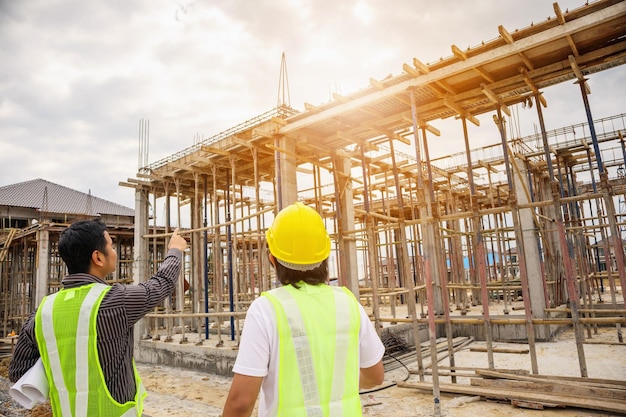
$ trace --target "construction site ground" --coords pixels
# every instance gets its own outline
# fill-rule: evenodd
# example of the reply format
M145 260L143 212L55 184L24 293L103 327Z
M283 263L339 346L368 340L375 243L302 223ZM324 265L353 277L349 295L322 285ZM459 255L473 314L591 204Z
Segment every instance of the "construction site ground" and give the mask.
M149 394L145 404L145 415L155 417L219 416L230 387L231 378L195 371L139 363L138 368ZM441 415L453 417L496 416L557 416L561 417L608 416L626 414L626 407L622 413L596 410L534 401L518 401L489 399L485 396L450 394L441 392ZM418 383L420 377L407 371L416 369L416 362L408 359L405 364L387 372L383 388L361 395L364 416L435 416L434 399L432 392L397 386L397 382ZM583 346L589 378L626 382L626 344L618 342L618 329L614 327L598 327ZM536 344L537 360L540 376L580 377L580 370L573 330L567 330L559 335L554 342L540 342ZM531 370L531 362L524 344L494 342L493 347L500 351L494 353L495 370ZM23 409L8 397L9 382L6 369L7 359L0 368L0 416L11 417L23 416L46 417L52 415L46 405L40 406L31 411ZM482 350L486 342L471 342L455 354L455 367L460 368L487 369L487 356ZM457 377L457 385L470 386L469 377ZM451 383L450 376L439 376L439 382L442 386ZM439 361L441 369L449 365L449 359ZM432 377L426 374L425 381L432 384ZM624 397L624 386L618 396ZM225 348L235 347L227 342Z

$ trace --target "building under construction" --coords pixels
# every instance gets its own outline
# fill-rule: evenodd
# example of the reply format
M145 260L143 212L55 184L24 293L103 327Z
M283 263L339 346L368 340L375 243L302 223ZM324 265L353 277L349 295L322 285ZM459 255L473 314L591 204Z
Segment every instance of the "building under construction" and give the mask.
M370 79L370 85L350 95L335 94L331 102L298 112L285 104L161 160L144 165L135 176L119 184L135 189L133 280L138 283L150 277L172 228L188 217L191 227L183 231L191 243L178 293L186 295L171 300L142 323L138 354L143 360L180 365L186 360L175 353L162 354L154 341L170 340L176 333L198 345L217 336L207 369L227 374L233 358L215 364L224 340L239 340L240 323L251 300L275 285L263 233L279 209L297 200L316 208L322 214L332 238L331 279L351 289L369 310L377 329L402 329L410 342L467 334L486 341L489 367L493 368L493 340L511 340L529 343L532 374L539 374L534 342L550 340L565 325L575 328L581 377L588 377L583 344L599 325L616 328L616 342L623 343L621 329L626 320L622 291L626 286L624 258L624 208L626 152L626 113L595 121L588 99L594 74L626 63L626 1L600 0L563 13L556 2L552 18L515 31L499 26L499 38L465 50L452 45L452 56L427 64L416 58L402 66L403 73L380 80ZM588 119L577 125L547 130L542 112L552 111L541 90L566 81L578 90ZM459 152L431 160L428 146L441 134L431 123L441 119L456 119L466 147ZM511 137L507 124L516 106L535 113L540 132L529 137ZM467 124L480 125L477 115L492 114L499 134L490 146L473 147ZM163 220L153 211L160 203L165 206Z
M116 270L108 277L110 282L132 283L134 211L124 206L41 179L0 187L0 314L3 334L18 332L25 320L47 294L58 291L67 270L57 251L60 233L73 221L89 218L101 218L107 225L113 240L119 260Z

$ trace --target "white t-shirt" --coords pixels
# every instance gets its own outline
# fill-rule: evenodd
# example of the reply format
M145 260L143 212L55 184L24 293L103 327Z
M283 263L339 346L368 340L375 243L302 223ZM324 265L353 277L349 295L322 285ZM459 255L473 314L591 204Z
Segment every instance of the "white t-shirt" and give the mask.
M279 344L276 323L276 314L270 300L265 297L259 297L251 303L246 316L239 349L232 372L248 376L264 377L261 388L258 412L259 417L266 417L276 415L278 388L277 384L278 366L278 348ZM358 304L360 315L359 348L359 368L368 368L378 363L383 357L385 349L368 316L362 306Z

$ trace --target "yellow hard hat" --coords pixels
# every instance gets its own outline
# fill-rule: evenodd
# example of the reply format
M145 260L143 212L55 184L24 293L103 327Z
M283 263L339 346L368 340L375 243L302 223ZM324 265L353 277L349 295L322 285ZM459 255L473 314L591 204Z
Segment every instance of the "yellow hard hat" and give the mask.
M266 232L266 237L271 254L285 267L296 270L305 271L317 268L330 255L330 239L322 219L318 212L300 202L296 202L280 211Z

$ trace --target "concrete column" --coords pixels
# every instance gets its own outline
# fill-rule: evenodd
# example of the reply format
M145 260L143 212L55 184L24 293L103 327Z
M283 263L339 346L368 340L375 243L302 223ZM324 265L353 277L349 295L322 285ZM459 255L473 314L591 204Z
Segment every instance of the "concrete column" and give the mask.
M352 184L350 179L351 167L351 159L346 157L337 157L337 161L340 166L336 167L343 174L337 176L338 186L342 192L339 193L340 199L339 205L340 211L338 220L339 222L339 231L351 231L355 229L354 214L354 206ZM340 284L348 287L358 299L360 294L359 291L357 258L356 241L354 235L341 233L339 237L340 267L340 274L344 274L339 279Z
M287 151L287 153L281 153L277 151L276 158L276 174L277 204L279 210L297 201L297 186L296 165L295 150L295 144L292 139L284 137L277 137L276 142L276 146Z
M135 193L134 241L133 266L133 283L138 284L146 281L150 275L149 264L148 260L149 254L148 242L142 236L148 233L149 205L148 196L148 192L143 190L137 189ZM146 332L147 327L145 323L146 318L138 322L135 329L135 346L137 347L140 337L147 335Z
M543 231L542 240L544 254L553 254L552 258L556 260L563 259L559 242L558 232L556 227L549 227ZM548 287L545 284L545 291L544 299L549 303L548 307L553 308L557 306L560 302L557 297L557 293L563 294L567 294L567 286L565 280L557 280L561 282L561 287L552 286ZM563 274L560 262L544 262L545 268L544 273L546 277L546 281L553 280ZM556 219L559 214L555 210L554 205L548 205L540 209L541 214L550 219ZM549 196L553 195L552 186L552 181L547 177L542 183L543 191L544 195Z
M49 231L41 228L37 233L37 261L35 281L35 295L34 306L38 306L47 294L48 290L48 280L49 258Z
M524 252L528 281L529 292L533 318L544 318L546 305L543 289L543 277L537 239L538 231L534 219L533 210L529 208L519 208L519 215L522 231L522 237L524 244ZM529 189L526 170L521 167L524 167L523 161L518 161L516 165L521 169L513 171L515 178L515 191L518 202L520 206L530 203L529 196ZM537 326L535 331L539 331L543 328Z
M204 240L200 232L195 232L187 239L190 243L191 251L190 250L192 269L193 271L190 278L190 285L193 295L192 312L198 312L202 311L202 307L201 300L204 269L203 262L203 246ZM196 229L202 227L202 206L198 186L198 178L195 178L195 193L190 205L191 228Z

